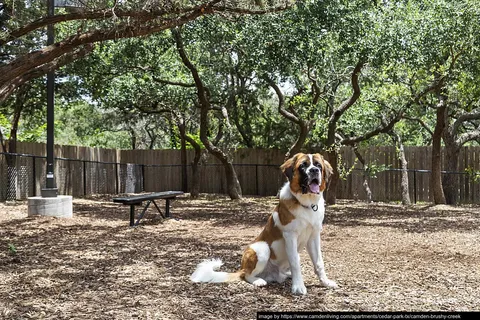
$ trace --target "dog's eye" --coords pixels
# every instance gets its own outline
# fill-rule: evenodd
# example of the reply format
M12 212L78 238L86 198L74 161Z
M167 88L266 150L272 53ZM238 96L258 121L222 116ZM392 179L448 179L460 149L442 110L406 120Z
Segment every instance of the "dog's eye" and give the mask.
M300 165L303 167L307 167L308 165L308 163L306 162L304 162Z

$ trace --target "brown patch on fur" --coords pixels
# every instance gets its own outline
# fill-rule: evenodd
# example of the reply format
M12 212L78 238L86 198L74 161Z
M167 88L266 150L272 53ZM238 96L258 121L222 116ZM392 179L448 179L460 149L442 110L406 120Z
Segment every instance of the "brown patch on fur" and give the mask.
M284 226L288 225L289 223L295 219L295 217L291 212L291 211L296 205L297 207L299 203L296 199L292 198L294 199L283 200L282 199L276 209L281 224Z
M241 272L240 270L239 275L243 280L247 274L251 274L256 267L258 260L256 253L252 248L248 247L244 252L242 257L241 266Z
M270 249L270 259L272 260L276 260L277 258L273 250L272 249L271 247Z
M302 153L298 153L286 161L280 167L283 173L286 175L290 182L290 188L293 192L297 193L302 192L301 187L300 180L300 176L301 175L297 174L299 166L304 162L309 162L309 158L308 155Z
M325 191L326 188L327 190L327 184L330 179L330 178L333 173L333 169L329 162L325 160L323 160L322 171L322 183L320 189L321 192Z
M312 156L314 163L317 162L321 164L322 168L322 180L320 186L320 191L323 192L327 187L327 181L328 183L330 177L333 172L333 168L331 166L328 161L326 161L322 155L318 153L317 153Z
M276 240L280 239L284 236L283 235L280 229L276 226L272 216L270 216L265 227L258 237L255 240L255 242L262 241L264 241L270 245Z
M323 163L324 159L322 155L318 153L312 155L312 158L315 164L317 162L323 165Z
M254 242L262 241L266 242L269 246L270 250L270 259L276 260L276 256L274 252L271 247L271 244L275 241L280 239L284 237L280 229L276 226L272 216L270 216L264 228L258 237L256 238ZM277 209L275 210L278 210L278 206Z

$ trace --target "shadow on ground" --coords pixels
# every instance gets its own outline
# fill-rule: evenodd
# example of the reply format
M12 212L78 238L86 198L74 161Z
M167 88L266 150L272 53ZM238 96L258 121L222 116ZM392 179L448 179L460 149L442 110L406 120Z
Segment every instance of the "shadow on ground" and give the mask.
M419 206L405 207L392 205L374 204L370 205L360 203L360 204L348 206L344 205L331 206L327 207L325 223L340 226L370 226L394 228L413 233L432 232L453 230L466 232L480 229L480 208L476 207L468 207L464 208L443 206L437 208L434 206Z

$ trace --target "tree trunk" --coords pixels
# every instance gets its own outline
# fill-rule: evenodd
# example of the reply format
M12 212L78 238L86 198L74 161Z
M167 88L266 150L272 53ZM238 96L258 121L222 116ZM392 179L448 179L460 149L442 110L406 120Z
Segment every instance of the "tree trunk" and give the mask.
M298 124L299 130L299 134L297 139L295 143L290 148L287 152L285 156L285 161L299 152L300 152L307 138L310 129L308 124L307 124L303 121L302 121Z
M358 146L356 144L353 148L355 154L358 160L359 160L363 167L363 186L365 190L367 197L367 202L370 203L372 202L372 193L368 183L368 177L366 169L365 161L363 157L358 150Z
M194 148L195 152L194 160L192 162L192 179L190 191L190 195L192 198L196 198L199 196L200 190L200 175L199 164L201 157L202 151L200 145L192 138L186 134L185 135L185 140Z
M336 150L335 149L327 152L327 157L328 161L331 165L333 170L333 173L331 177L330 176L330 181L328 185L326 199L327 204L331 205L336 204L336 192L338 183L340 179L340 176L338 170L338 155Z
M445 168L447 172L444 176L442 180L443 186L443 190L445 197L446 203L452 205L458 205L458 197L459 183L457 175L449 172L458 172L458 155L460 151L460 145L456 144L455 138L447 128L444 132L445 152Z
M178 128L179 130L181 142L181 154L182 176L182 188L183 192L187 192L188 187L187 168L187 160L186 141L186 137L185 124L183 123L177 123Z
M315 124L313 121L304 120L300 118L293 108L289 108L290 112L285 109L285 99L284 95L276 83L272 79L266 78L268 84L273 88L277 95L279 100L278 105L278 110L281 115L288 120L295 124L299 127L299 135L297 139L293 145L289 149L285 155L285 161L300 151L303 146L305 142L311 127Z
M184 65L190 70L196 86L200 107L200 138L206 149L221 162L224 167L227 181L227 192L231 199L240 199L242 195L242 190L233 166L228 157L222 150L214 145L208 138L209 118L208 114L211 108L211 104L209 98L208 90L205 86L195 66L191 62L186 54L181 36L179 30L173 29L171 31L176 43L177 49Z
M445 126L446 110L446 106L443 99L437 108L436 113L436 123L434 131L432 138L432 166L431 183L431 187L433 191L433 199L435 204L445 204L446 202L445 196L443 192L441 170L441 146L442 134Z
M397 153L399 159L401 164L401 186L400 184L401 191L402 205L411 205L411 202L409 192L408 166L408 163L405 156L405 152L403 143L401 138L393 129L390 134L398 146Z
M29 88L27 85L23 85L22 87L18 89L15 99L13 119L11 124L10 135L8 142L8 146L7 151L10 153L17 153L17 139L18 127L22 112L25 102ZM17 181L18 177L16 164L17 156L8 155L6 156L7 170L7 200L16 200Z
M236 199L240 199L242 196L242 190L235 171L233 166L228 157L221 149L212 144L208 138L207 134L208 122L208 110L202 106L200 116L200 138L202 142L208 151L220 161L224 167L227 183L227 193L232 200Z
M336 204L336 190L340 177L338 170L338 162L337 158L338 156L335 143L335 136L337 132L337 124L342 115L353 105L354 105L360 96L361 92L359 84L359 76L365 64L364 60L360 58L351 74L351 84L353 91L351 96L342 102L340 106L336 109L331 108L333 111L328 121L326 145L327 149L328 160L332 166L333 172L329 186L329 191L327 194L327 204ZM339 84L337 82L335 89L335 92ZM329 102L333 103L334 99Z
M136 143L137 141L135 131L132 129L128 130L130 131L131 139L131 149L134 150L136 149Z

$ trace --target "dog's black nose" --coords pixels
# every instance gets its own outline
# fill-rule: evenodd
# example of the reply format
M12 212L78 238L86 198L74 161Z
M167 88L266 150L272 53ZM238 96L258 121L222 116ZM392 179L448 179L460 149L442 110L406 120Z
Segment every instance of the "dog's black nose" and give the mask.
M319 168L315 167L311 167L313 168L310 168L310 173L319 173Z

